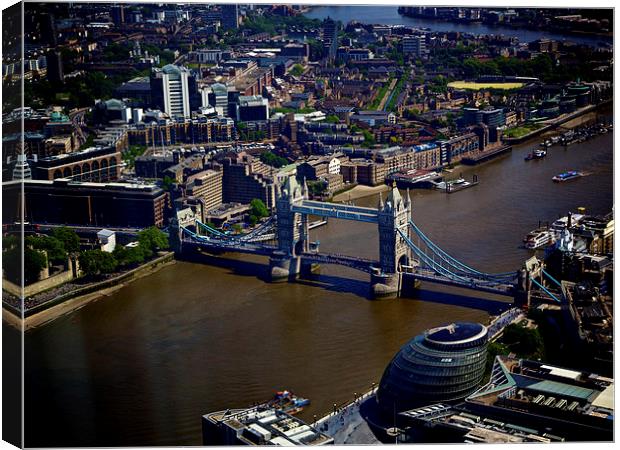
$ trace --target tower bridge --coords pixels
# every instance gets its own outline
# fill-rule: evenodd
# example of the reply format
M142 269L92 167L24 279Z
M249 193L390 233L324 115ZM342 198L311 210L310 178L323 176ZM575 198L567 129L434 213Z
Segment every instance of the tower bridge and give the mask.
M171 224L171 243L178 253L202 250L213 252L238 252L269 256L271 280L275 281L295 279L300 273L311 270L315 264L335 264L350 267L370 274L370 288L373 297L389 296L400 293L402 288L410 287L421 281L442 284L515 297L517 300L527 298L532 276L525 267L519 271L500 273L486 273L473 268L451 256L426 236L411 218L412 204L408 193L403 197L396 187L392 188L385 200L381 197L376 208L331 203L308 200L308 185L298 183L294 177L289 177L282 185L277 187L276 210L274 216L249 233L242 235L230 235L195 220L195 232L173 220ZM309 242L309 215L377 224L379 242L379 260L370 260L354 256L320 252L317 243ZM274 240L266 241L264 236L274 235Z

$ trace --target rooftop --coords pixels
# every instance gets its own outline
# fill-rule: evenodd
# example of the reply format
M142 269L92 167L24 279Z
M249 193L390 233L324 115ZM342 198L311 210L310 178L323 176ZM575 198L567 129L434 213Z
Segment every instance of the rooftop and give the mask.
M212 423L219 424L234 429L239 440L248 445L283 445L287 446L298 445L323 445L332 443L333 439L297 418L276 409L259 407L240 410L227 410L208 414L203 417Z
M466 323L459 322L431 329L426 333L426 339L433 342L452 343L458 343L481 337L487 332L486 327L478 323Z

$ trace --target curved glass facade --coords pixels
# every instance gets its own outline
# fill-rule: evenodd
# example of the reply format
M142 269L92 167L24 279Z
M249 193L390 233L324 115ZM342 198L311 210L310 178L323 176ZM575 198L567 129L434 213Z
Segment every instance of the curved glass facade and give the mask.
M460 400L475 391L481 382L485 370L488 335L486 327L475 323L455 323L447 326L431 329L409 341L395 356L387 367L381 380L377 395L378 403L384 411L397 412L434 403Z

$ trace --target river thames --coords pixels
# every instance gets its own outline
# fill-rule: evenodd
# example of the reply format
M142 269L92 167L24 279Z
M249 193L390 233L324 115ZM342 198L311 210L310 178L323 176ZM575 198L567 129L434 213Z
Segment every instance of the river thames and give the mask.
M530 42L542 38L570 41L595 46L612 44L614 40L610 37L555 33L544 30L529 30L498 25L494 26L480 23L473 23L469 24L440 21L400 15L397 6L327 6L313 7L304 16L314 19L324 19L328 17L346 24L351 21L357 21L363 23L393 25L403 25L422 28L427 28L433 31L454 31L475 34L504 35L518 38L520 42Z
M245 258L242 262L210 266L179 261L112 294L29 332L25 335L26 446L201 445L200 417L204 412L244 406L267 400L275 390L289 389L313 402L300 416L308 421L329 411L334 403L344 402L378 382L388 361L407 340L427 328L455 320L486 322L491 314L507 308L510 298L484 297L470 291L424 285L418 297L375 301L367 299L367 275L342 267L324 266L316 279L276 285L266 282L267 261L260 257ZM546 160L525 162L524 157L539 140L516 146L509 155L479 167L456 169L453 177L479 175L480 185L454 194L426 191L412 192L414 220L430 238L459 259L476 268L492 272L516 270L531 253L521 247L523 236L541 221L551 221L583 205L592 215L610 212L613 200L613 135L606 134L580 144L552 147ZM323 250L374 258L379 254L376 226L335 220L311 232ZM569 169L584 170L588 175L568 183L552 183L551 176ZM358 205L375 206L378 195L356 200Z

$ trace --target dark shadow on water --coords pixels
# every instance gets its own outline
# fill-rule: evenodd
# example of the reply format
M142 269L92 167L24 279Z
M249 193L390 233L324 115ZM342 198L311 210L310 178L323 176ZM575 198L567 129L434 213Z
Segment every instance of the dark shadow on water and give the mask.
M487 299L458 294L442 292L424 289L415 289L411 294L401 297L402 300L415 300L466 307L481 310L495 315L509 308L511 303L507 296L506 301ZM367 300L371 300L369 282L352 278L321 274L309 274L295 280L294 283L316 288L324 289L331 292L348 293L353 294ZM264 282L270 283L269 265L250 261L245 261L228 257L205 254L195 254L183 260L201 264L205 264L224 268L237 275L257 278Z
M184 257L183 256L182 260L195 263L208 265L225 268L237 275L255 277L265 282L271 282L270 277L269 264L263 264L259 262L245 261L228 257L224 254L221 256L202 253ZM370 299L369 283L364 281L351 278L334 276L321 274L310 274L296 279L294 283L301 284L307 286L325 289L332 292L351 293L365 299Z
M298 279L294 282L307 286L321 288L333 292L350 293L366 299L370 299L369 292L370 294L369 282L364 281L351 278L320 274L321 275L313 274Z
M507 296L506 301L486 299L451 293L441 292L424 289L416 289L414 294L404 297L403 300L416 300L465 307L482 310L491 314L495 315L510 308L512 303Z
M255 277L265 282L269 282L270 280L269 265L258 262L246 261L223 256L212 255L203 253L193 254L189 257L183 257L182 260L194 263L207 265L224 268L237 275Z

